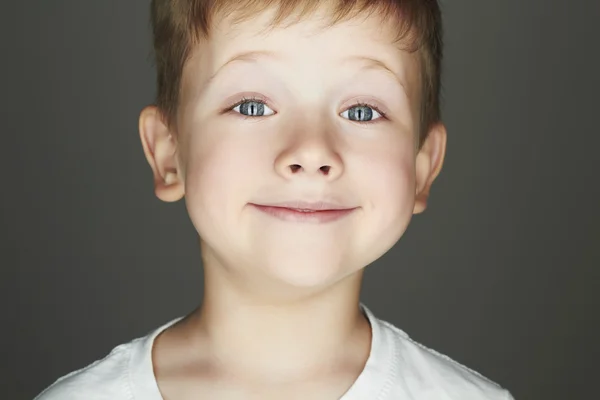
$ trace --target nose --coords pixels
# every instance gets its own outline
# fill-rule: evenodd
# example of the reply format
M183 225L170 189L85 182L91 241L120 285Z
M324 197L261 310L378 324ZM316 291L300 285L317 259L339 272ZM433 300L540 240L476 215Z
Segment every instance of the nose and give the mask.
M332 143L324 137L311 136L297 139L283 151L279 155L275 162L275 166L277 173L287 179L292 179L298 177L317 177L331 181L336 179L343 174L343 163L340 155L336 152Z

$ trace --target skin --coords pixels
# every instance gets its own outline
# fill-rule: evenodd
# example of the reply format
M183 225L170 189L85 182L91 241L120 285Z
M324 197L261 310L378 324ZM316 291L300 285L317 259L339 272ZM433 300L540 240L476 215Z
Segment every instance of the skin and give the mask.
M446 147L446 130L441 123L432 128L422 148L417 148L420 97L419 56L402 51L376 16L344 22L325 30L319 24L319 13L285 29L264 30L273 15L267 12L233 27L226 18L217 23L209 41L198 43L184 69L181 98L176 121L177 131L166 125L158 109L152 105L142 110L139 127L144 151L153 173L156 196L167 202L185 199L189 216L199 235L205 274L205 285L202 306L159 336L153 350L154 369L160 389L165 399L212 398L297 398L330 399L342 397L363 369L370 351L371 330L358 305L363 268L384 254L401 238L413 214L424 211L432 182L440 172ZM294 200L326 201L357 209L343 218L329 223L282 221L258 210L250 204ZM239 108L229 110L237 101L254 96L265 101L265 116L245 117ZM346 111L355 110L358 101L377 107L372 123L353 120Z

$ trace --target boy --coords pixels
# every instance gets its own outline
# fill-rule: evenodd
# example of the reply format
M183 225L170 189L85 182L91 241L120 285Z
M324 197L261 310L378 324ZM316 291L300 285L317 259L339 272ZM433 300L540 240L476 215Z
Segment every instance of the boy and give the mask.
M430 188L442 166L447 135L439 115L441 26L438 4L433 0L328 1L152 0L152 17L158 74L158 104L142 110L139 127L143 148L153 173L156 196L165 201L185 199L190 218L199 235L205 276L203 305L189 315L170 322L146 336L115 348L106 358L60 379L37 398L41 400L325 399L511 399L509 392L457 363L412 341L405 333L376 317L358 301L363 268L384 254L400 239L413 214L424 211Z

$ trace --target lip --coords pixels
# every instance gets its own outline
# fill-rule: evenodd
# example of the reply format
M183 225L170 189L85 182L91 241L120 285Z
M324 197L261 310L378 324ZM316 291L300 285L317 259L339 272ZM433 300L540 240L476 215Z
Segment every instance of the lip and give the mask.
M315 223L323 223L332 222L340 219L353 213L358 207L347 207L336 204L321 202L293 201L289 202L270 204L258 204L250 203L253 207L264 213L284 221Z

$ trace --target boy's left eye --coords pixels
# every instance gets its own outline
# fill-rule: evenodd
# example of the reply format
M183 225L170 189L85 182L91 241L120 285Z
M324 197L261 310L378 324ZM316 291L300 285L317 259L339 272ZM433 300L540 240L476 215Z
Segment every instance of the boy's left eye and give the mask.
M343 117L353 121L362 122L371 122L380 118L383 117L382 113L373 107L369 105L365 104L358 104L349 108L345 111L340 114Z

